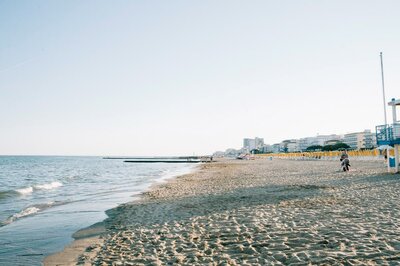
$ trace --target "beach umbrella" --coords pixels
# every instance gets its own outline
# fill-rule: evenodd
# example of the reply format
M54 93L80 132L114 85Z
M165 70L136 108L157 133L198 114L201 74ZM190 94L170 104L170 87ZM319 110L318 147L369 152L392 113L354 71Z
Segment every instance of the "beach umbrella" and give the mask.
M389 145L382 145L378 147L375 149L382 150L392 149L394 148Z

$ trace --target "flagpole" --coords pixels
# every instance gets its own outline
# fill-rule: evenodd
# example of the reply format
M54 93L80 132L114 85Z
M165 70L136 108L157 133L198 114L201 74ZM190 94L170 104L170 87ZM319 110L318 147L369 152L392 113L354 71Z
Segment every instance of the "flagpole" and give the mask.
M382 85L383 97L384 115L385 128L386 136L386 140L389 141L389 135L387 121L386 102L385 92L384 79L383 59L383 54L384 53L380 52L381 71ZM389 148L387 148L387 162L388 172L390 172L390 157Z
M384 53L380 52L381 69L382 84L383 96L384 113L385 125L387 125L387 119L386 104L385 89L384 82L384 78L383 61L383 54Z

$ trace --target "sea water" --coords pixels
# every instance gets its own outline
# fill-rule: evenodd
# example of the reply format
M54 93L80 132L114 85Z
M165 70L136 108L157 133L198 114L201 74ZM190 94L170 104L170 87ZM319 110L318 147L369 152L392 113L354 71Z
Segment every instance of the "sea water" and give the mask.
M193 164L133 163L125 163L121 160L105 160L99 157L26 156L0 156L0 265L40 265L44 257L52 253L62 250L64 246L73 241L71 235L76 231L107 218L105 211L122 203L134 200L153 183L175 176L193 171Z

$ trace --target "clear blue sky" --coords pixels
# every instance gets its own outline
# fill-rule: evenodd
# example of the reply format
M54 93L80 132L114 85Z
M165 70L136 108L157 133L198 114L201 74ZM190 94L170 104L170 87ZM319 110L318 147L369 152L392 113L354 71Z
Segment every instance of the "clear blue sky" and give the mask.
M383 122L383 110L380 71L379 52L383 50L384 56L387 100L393 97L400 98L400 1L155 1L8 1L0 0L0 154L121 155L144 155L205 154L231 147L240 148L244 137L262 137L270 144L286 139L335 133L339 134L370 129Z

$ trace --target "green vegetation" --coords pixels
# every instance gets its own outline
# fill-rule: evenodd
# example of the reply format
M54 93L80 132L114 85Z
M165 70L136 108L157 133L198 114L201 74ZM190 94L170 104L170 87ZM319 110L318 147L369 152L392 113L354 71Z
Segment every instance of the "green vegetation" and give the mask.
M323 146L319 145L311 145L313 146L309 146L306 150L307 151L319 151L323 149Z
M308 151L335 151L339 150L348 149L350 148L350 146L344 143L343 143L340 142L333 145L327 145L323 146L319 145L314 145L310 146L305 150Z
M262 154L263 152L257 149L253 149L249 152L252 154Z

